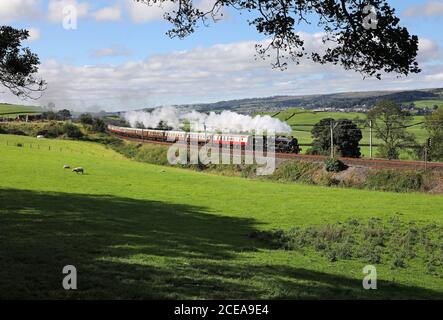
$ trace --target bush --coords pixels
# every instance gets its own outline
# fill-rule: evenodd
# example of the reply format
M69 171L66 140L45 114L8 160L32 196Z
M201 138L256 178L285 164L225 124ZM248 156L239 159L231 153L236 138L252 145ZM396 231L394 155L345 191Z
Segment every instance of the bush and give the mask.
M65 123L63 126L62 131L70 138L72 138L77 139L82 137L83 135L79 127L73 124L69 123Z
M423 185L424 173L420 172L410 171L378 170L380 171L371 172L368 176L364 187L371 189L384 191L403 192L420 191Z
M385 145L380 145L378 148L377 157L391 160L398 159L399 159L400 153L399 155L399 151L397 148L389 147Z
M167 150L168 149L163 146L157 145L143 145L139 147L138 148L138 152L135 153L134 159L141 162L145 162L153 164L162 165L169 165L169 163L167 157Z
M21 135L25 135L34 137L37 135L49 125L53 125L53 122L49 123L37 122L7 122L9 123L4 123L0 124L2 128L3 133L8 134Z
M337 159L333 158L330 158L324 161L325 166L325 170L329 172L340 172L346 170L348 167L341 161Z
M37 132L37 135L42 135L46 137L47 138L56 138L62 135L63 135L64 131L62 126L60 123L54 122L50 122L52 123L47 124L43 129Z
M106 126L105 122L101 119L94 119L92 125L92 129L94 132L98 132L102 133L106 131Z
M10 129L4 132L7 134L16 135L18 135L25 136L26 134L26 133L19 129L13 128Z
M80 122L84 125L92 125L93 123L93 118L91 114L87 113L82 113L79 118Z
M123 143L122 142L121 140L115 137L102 133L98 133L96 134L92 134L84 135L82 138L83 141L87 141L94 142L102 144L106 146L113 144L119 145Z
M314 183L313 178L315 172L321 168L316 164L307 162L297 161L287 161L282 163L269 178L275 180L290 182L300 182L312 184Z

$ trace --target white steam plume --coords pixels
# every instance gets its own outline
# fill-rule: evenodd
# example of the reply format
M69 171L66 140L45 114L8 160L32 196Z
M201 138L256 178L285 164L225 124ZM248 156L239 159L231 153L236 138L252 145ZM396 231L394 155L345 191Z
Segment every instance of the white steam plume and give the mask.
M269 115L262 116L258 115L254 117L240 114L230 111L224 111L220 113L210 112L209 115L195 111L188 112L184 112L172 107L161 107L150 112L138 111L129 111L124 114L124 118L128 121L131 127L136 127L139 122L147 128L155 128L162 121L176 130L180 129L184 122L188 121L191 123L193 131L201 131L205 130L214 132L219 131L227 132L246 133L257 132L269 130L275 130L276 133L289 133L292 131L290 126L286 123L278 119L270 117Z

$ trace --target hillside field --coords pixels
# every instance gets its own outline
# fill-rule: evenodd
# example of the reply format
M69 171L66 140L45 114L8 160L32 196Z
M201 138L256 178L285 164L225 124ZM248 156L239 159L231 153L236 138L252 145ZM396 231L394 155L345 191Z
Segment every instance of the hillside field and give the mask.
M34 114L38 113L42 111L41 108L32 106L17 105L9 104L1 104L0 102L0 119L1 117L10 118L14 118L18 115L27 114Z
M434 107L435 105L439 107L443 107L443 99L436 99L432 100L420 100L412 101L412 103L414 103L416 107L421 108L427 107L430 108Z
M405 268L394 269L385 263L377 265L378 289L367 291L362 288L362 269L367 263L358 259L332 262L313 251L298 252L274 249L267 244L247 236L252 232L342 222L352 218L365 220L374 217L384 219L397 215L407 222L443 224L443 197L423 194L399 194L259 181L211 175L176 168L155 166L131 161L101 145L85 142L39 139L0 134L0 287L0 299L25 298L29 299L46 298L180 298L184 299L297 298L388 298L443 298L443 278L429 274L414 260ZM62 287L62 267L73 264L78 270L78 291L65 291ZM62 168L66 164L85 167L86 175L78 175Z

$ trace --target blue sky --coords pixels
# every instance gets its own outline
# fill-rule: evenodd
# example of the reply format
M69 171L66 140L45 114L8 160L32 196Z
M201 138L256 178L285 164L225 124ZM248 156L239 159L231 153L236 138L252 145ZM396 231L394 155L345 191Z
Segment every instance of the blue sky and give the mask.
M48 90L39 101L29 103L45 104L52 101L58 105L80 110L91 110L102 109L113 110L172 104L206 102L237 98L289 94L310 94L360 90L385 89L403 89L443 86L443 63L442 59L443 35L441 28L443 20L443 1L394 0L389 1L397 10L403 24L410 32L419 36L421 43L420 61L424 70L423 74L401 79L391 76L382 81L371 79L364 81L360 75L329 66L324 67L306 63L301 66L292 66L285 72L270 69L270 61L258 62L254 60L253 44L266 40L245 22L246 15L230 11L225 12L225 19L208 27L200 26L196 33L183 40L169 38L164 34L171 26L162 19L161 10L134 3L129 0L0 0L0 23L32 30L32 39L25 44L39 55L42 63L41 74L48 82ZM70 4L77 8L78 18L77 30L67 30L63 28L63 8ZM318 41L318 29L314 26L302 26L298 30L304 33L307 43L315 48ZM0 94L0 101L18 102L7 93ZM200 6L207 6L212 0L197 0Z

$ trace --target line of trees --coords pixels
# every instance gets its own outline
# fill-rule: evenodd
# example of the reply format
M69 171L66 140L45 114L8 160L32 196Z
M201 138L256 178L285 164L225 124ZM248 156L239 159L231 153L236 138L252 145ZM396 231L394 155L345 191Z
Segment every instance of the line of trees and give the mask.
M92 115L88 113L84 113L80 115L79 120L81 124L90 128L92 131L97 132L105 132L106 130L106 125L104 121L100 118L96 118L92 117Z
M46 111L42 113L42 119L49 120L57 120L64 121L72 119L72 115L70 111L66 109L61 109L63 110L55 111Z

